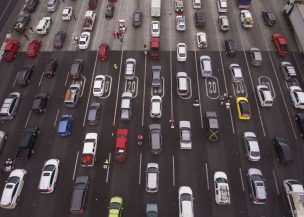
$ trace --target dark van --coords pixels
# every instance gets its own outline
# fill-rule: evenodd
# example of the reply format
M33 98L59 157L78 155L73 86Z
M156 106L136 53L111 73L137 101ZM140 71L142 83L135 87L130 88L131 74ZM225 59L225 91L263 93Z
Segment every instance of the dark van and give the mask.
M72 195L70 211L73 213L78 214L82 213L85 211L85 207L87 195L88 190L89 178L88 176L78 176L76 179L74 186L73 195Z
M290 146L287 141L283 138L277 137L275 137L273 142L276 154L277 159L280 163L285 165L293 162L294 161L292 152Z

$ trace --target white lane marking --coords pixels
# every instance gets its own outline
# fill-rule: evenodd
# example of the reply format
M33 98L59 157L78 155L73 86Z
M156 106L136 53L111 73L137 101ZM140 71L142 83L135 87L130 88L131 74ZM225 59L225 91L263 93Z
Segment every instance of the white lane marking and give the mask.
M280 194L278 185L277 180L275 175L275 171L273 170L272 169L273 176L275 183L277 194L278 196Z
M143 93L142 112L142 118L141 125L144 126L144 119L145 107L145 103L146 87L146 75L147 59L147 54L145 57L145 61L144 76L144 82L143 82L144 84L143 91L144 89ZM137 88L138 90L138 87Z
M77 164L79 155L79 151L77 151L76 159L75 160L74 169L73 173L72 180L74 180L76 171Z
M209 181L208 168L208 167L207 163L205 163L205 167L206 179L207 189L210 190Z
M244 184L242 175L242 171L240 167L239 170L239 172L242 186L242 190L245 192Z
M42 72L41 77L39 83L39 88L41 84L44 76Z
M55 120L53 125L55 128L57 121L57 119L59 114L59 110L58 108Z
M174 187L175 185L175 168L174 155L172 157L172 172L173 170L172 175L172 183Z
M109 155L108 159L109 163L107 169L106 179L106 183L108 183L109 177L110 164L111 160L111 153L109 153Z
M206 94L209 99L215 100L219 98L220 94L218 78L215 76L209 76L211 77L207 77L203 80L205 80ZM215 97L211 97L210 94L214 94L215 96L214 92L215 94L217 91L217 96ZM216 81L211 81L210 82L211 78L215 80Z
M10 0L7 5L2 14L0 18L0 22L1 21L5 13L10 5L12 1L13 0Z
M200 95L200 89L199 78L199 74L197 64L197 58L196 51L194 52L195 58L196 74L197 80L198 92L199 106L200 116L201 128L204 128L202 113L202 106L201 106L202 104L201 99L202 99Z
M69 71L68 71L65 82L65 85L64 86L66 87L69 75Z
M171 99L170 106L171 106L170 109L170 120L173 116L174 118L173 109L173 80L172 63L172 53L173 52L169 52L170 58L169 57L170 61L170 88L171 86L170 91L170 101ZM171 35L172 31L172 25L170 25L171 28L169 30L169 42L170 40L169 49L171 51L172 49L172 33ZM172 20L172 16L169 16L169 21L171 24ZM172 9L171 6L171 1L169 1L169 2L170 7L168 8Z
M78 15L76 15L77 19L76 24L75 23L76 31L80 28L78 28L77 27L81 26L79 23L79 21L83 22L84 18L84 14L83 10L85 9L86 11L87 5L86 1L82 1L82 4L81 9ZM82 31L82 27L80 29L80 32L75 34L75 28L74 31L72 33L73 37L76 36L80 36L80 35ZM75 52L78 47L78 43L76 44L71 43L73 44L71 45L75 47L73 49ZM73 9L73 13L75 14L75 6ZM93 34L93 30L95 29L93 27L92 33L91 31L91 35ZM96 24L94 22L94 26L95 27ZM72 49L68 49L71 50L72 50ZM69 47L70 48L72 46Z
M140 153L140 157L139 168L139 176L138 183L140 186L141 182L141 174L142 160L142 153Z
M104 23L106 19L102 19L103 17L102 15L103 13L96 13L96 15L98 14L99 17L97 21L96 19L97 22L95 24L97 25L96 32L97 33L94 39L92 49L95 49L96 45L96 41L98 38L100 43L101 42L102 36L102 34L98 34L103 31L100 31L100 28L104 26ZM106 1L103 1L102 8L103 10L105 7ZM101 24L99 24L100 22L100 20L102 20ZM100 35L100 37L96 37L99 35ZM98 48L97 49L98 51Z
M27 127L29 119L31 114L31 109L27 117L26 123L24 127L25 129Z
M17 74L14 81L13 86L14 88L16 83L16 82L18 74Z
M99 97L101 99L105 99L109 97L111 93L112 81L112 77L108 75L105 75L105 77L108 77L110 81L107 81L106 79L105 84L105 89L104 93L108 93L106 94L108 95Z

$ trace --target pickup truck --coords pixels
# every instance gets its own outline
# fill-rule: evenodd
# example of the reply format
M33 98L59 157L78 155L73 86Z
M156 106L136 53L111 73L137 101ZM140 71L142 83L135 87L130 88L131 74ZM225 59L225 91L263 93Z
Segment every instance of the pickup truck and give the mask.
M66 106L70 107L74 107L77 106L80 96L81 98L82 90L82 83L81 81L77 82L78 81L74 82L73 82L67 90L65 96L64 102Z
M81 167L93 167L96 160L96 154L98 139L98 134L96 133L87 133L85 137L83 150L82 155Z
M27 127L21 138L16 154L16 159L19 160L28 160L30 157L34 152L34 146L36 139L40 132L38 126L29 126L31 127Z
M230 198L230 193L228 181L227 176L224 172L220 171L218 171L214 173L214 177L215 195L215 200L217 204L222 205L228 205L231 203Z
M95 17L96 19L96 13L94 11L88 10L90 11L86 11L83 25L83 31L92 31L94 27Z

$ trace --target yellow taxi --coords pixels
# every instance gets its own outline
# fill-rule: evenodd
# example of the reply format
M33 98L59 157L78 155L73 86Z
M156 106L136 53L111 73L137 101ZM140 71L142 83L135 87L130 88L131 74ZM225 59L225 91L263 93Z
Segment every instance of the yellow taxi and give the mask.
M241 120L250 120L251 116L251 112L249 104L248 99L244 97L237 97L236 99L236 103L238 118Z

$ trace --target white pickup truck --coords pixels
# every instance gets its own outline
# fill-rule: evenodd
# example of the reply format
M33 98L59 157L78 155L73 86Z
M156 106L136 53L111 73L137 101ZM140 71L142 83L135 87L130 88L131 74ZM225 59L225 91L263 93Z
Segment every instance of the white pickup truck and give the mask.
M92 31L94 27L95 17L96 19L96 13L93 11L89 11L91 10L87 11L86 10L84 21L83 27L83 31Z
M289 204L291 212L293 217L304 217L304 190L303 186L299 181L292 179L286 179L288 180L283 180L283 184L285 189L285 191Z
M214 180L215 196L215 200L217 204L222 205L228 205L231 203L230 198L230 193L228 181L227 176L224 172L218 171L214 173Z

